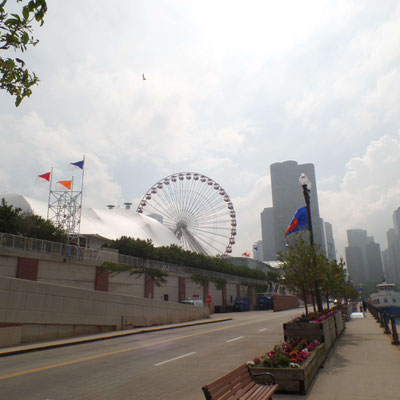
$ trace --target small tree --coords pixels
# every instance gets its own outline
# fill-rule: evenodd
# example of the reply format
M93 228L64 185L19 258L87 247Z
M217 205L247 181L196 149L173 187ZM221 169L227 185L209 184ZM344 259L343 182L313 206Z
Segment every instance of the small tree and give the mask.
M9 14L5 9L7 0L0 1L0 50L11 50L23 52L27 50L28 46L35 46L39 41L32 36L32 21L40 22L40 27L44 23L43 19L47 10L46 0L30 0L27 4L22 7L21 14L13 13ZM32 92L31 87L37 84L39 80L35 73L31 74L25 67L25 63L22 59L17 57L13 58L4 58L0 56L0 89L6 90L9 94L16 97L15 104L17 108L23 99L30 96ZM17 0L20 4L23 0Z
M290 288L303 297L304 301L305 312L308 317L308 312L307 295L314 292L315 282L321 280L321 272L318 268L318 265L313 263L313 258L315 255L315 249L309 243L309 242L301 232L294 234L296 235L293 239L292 244L288 246L285 252L278 254L278 260L283 263L281 281L283 283Z
M64 230L56 226L50 221L46 220L39 216L32 213L22 213L20 208L15 208L12 206L7 205L4 199L2 199L0 210L0 232L18 235L45 240L60 242L65 243L67 240L67 236Z
M337 298L342 296L343 289L345 284L344 264L341 260L338 264L337 260L328 260L324 255L320 260L319 267L323 270L321 286L321 290L324 295L326 299L328 309L329 309L330 299L331 295L332 296Z

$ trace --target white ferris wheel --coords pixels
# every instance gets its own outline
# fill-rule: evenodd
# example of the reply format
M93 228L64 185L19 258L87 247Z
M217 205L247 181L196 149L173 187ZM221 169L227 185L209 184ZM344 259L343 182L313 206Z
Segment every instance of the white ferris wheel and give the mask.
M230 198L221 185L205 175L193 172L182 172L167 176L154 184L146 193L140 201L137 212L156 218L174 232L184 249L208 255L226 255L232 252L232 246L235 242L236 228L237 224L235 211Z

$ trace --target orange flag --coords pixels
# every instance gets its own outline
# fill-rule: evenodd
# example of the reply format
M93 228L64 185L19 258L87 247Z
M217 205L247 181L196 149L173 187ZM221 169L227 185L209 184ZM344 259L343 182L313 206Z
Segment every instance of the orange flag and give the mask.
M58 189L62 189L67 188L69 190L71 190L71 187L72 181L70 180L66 181L60 181L56 182L56 186Z

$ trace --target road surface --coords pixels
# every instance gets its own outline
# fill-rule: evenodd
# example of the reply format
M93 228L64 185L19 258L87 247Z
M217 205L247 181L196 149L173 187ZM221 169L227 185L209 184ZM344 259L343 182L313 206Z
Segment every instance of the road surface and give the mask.
M300 309L275 313L271 311L260 311L226 314L221 314L220 317L233 317L231 321L185 327L130 336L4 357L0 358L0 398L20 400L107 400L115 399L168 400L199 400L204 399L201 387L267 350L283 340L282 323L288 321L292 316L302 313Z

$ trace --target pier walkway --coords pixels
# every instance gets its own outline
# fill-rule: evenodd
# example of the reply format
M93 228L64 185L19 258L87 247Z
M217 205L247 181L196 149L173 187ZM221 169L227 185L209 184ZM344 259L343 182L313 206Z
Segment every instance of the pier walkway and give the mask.
M274 395L274 400L292 400L296 399L313 400L370 400L374 399L393 400L400 399L400 346L391 345L391 335L384 334L382 329L370 313L366 312L364 318L351 319L346 325L346 329L330 352L326 361L315 377L305 396L278 394Z

